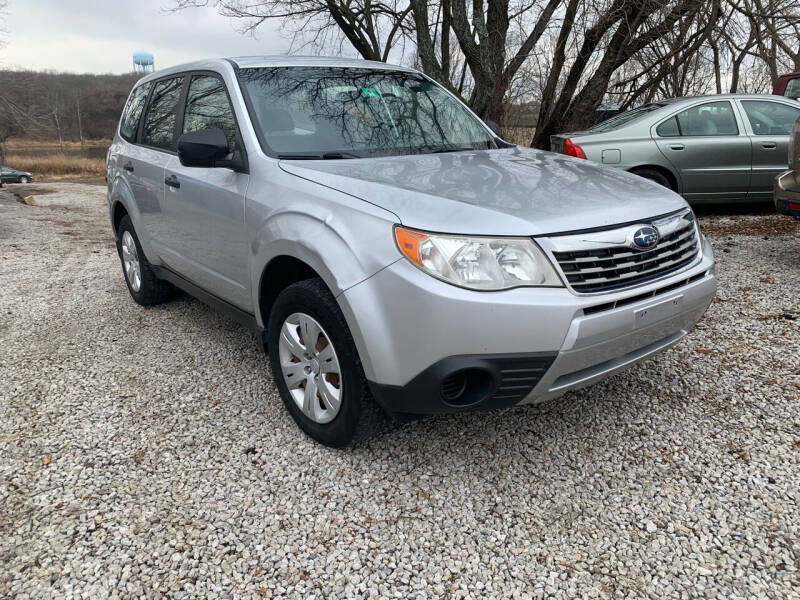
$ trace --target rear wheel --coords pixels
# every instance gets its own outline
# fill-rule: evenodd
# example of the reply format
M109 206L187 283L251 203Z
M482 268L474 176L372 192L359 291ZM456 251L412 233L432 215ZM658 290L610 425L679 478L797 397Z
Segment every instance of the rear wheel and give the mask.
M635 169L630 172L655 182L665 187L674 191L674 187L668 177L658 170L642 168L644 169Z
M132 298L139 304L143 306L150 306L162 303L172 295L173 289L168 282L158 279L153 272L150 264L144 254L129 216L125 215L120 221L117 238L117 247L121 262L126 283Z
M292 418L307 435L326 446L341 447L356 445L384 430L388 419L371 395L355 345L348 327L335 299L323 282L316 278L293 283L279 294L273 306L268 323L268 344L270 361L274 378L283 401Z

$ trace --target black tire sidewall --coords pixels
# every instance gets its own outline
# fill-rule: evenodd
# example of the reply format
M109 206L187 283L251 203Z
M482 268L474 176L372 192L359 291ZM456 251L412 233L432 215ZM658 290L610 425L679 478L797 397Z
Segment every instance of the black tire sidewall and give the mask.
M674 189L668 178L661 173L650 169L641 169L632 171L634 174L654 182L668 189Z
M330 302L336 303L329 291L323 291L331 296L324 300L320 294L315 294L311 285L304 285L320 280L309 280L288 286L277 298L271 311L268 326L268 341L269 357L274 380L285 406L296 423L306 434L326 446L337 447L347 446L353 441L360 416L362 391L354 344L338 306L332 307ZM308 418L297 405L289 392L280 366L279 345L278 341L283 323L288 316L296 312L306 313L321 324L334 347L340 367L343 390L340 411L331 422L323 424L317 423Z

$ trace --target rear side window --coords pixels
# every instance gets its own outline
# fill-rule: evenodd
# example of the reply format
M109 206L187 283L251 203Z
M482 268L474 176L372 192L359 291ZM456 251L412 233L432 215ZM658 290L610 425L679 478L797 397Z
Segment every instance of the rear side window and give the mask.
M175 128L177 120L177 111L184 77L177 77L156 83L146 114L141 142L145 145L172 150L175 146Z
M590 132L597 133L612 131L630 123L664 106L664 103L654 103L641 106L614 116L590 128Z
M695 106L681 112L677 116L680 131L683 136L711 136L738 135L738 128L731 104L727 101L717 101Z
M120 134L122 138L130 142L134 142L135 140L141 115L143 111L150 87L148 83L134 89L129 98L122 115L120 123Z
M678 124L677 117L673 117L659 125L656 131L657 135L661 137L676 137L680 136L680 130Z
M199 75L192 78L188 89L182 133L214 128L220 129L225 133L229 146L233 150L235 146L237 129L234 114L223 81L217 77L208 75Z

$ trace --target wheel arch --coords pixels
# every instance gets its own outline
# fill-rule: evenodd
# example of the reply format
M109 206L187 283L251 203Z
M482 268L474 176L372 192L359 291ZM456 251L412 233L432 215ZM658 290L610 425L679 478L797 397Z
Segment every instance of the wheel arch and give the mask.
M119 223L117 219L121 220L124 215L118 212L124 209L132 222L143 251L150 263L156 265L160 264L159 256L154 247L148 230L145 225L129 185L120 177L116 177L108 194L109 220L116 240L119 240L117 235Z
M325 281L318 271L305 261L289 254L280 254L272 258L263 268L260 277L258 287L258 315L263 325L267 325L272 307L279 294L290 285L296 282L317 277ZM330 290L330 286L325 282L326 287Z
M670 183L671 189L676 192L680 193L680 183L676 173L669 168L658 164L642 164L629 168L628 172L635 174L639 171L644 170L650 170L658 172L666 177Z
M364 280L400 257L394 247L391 223L382 219L377 230L375 221L364 217L343 218L327 214L313 214L295 209L272 215L264 222L251 244L251 275L252 305L256 308L257 320L262 327L268 322L271 304L281 287L310 276L317 276L322 280L340 304L342 292ZM376 244L375 239L384 239L393 244Z
M113 229L115 237L118 237L120 223L123 217L130 214L127 209L121 200L117 199L114 203L111 210L111 216Z

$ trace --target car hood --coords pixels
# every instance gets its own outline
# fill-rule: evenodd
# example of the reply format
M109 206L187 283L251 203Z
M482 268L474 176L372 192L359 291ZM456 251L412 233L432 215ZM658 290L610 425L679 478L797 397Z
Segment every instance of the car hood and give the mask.
M393 212L403 225L424 230L469 234L502 235L536 235L577 230L638 221L685 207L686 203L680 196L652 182L631 174L595 163L542 151L516 147L508 149L356 159L320 160L284 160L279 164L284 171L359 198Z

